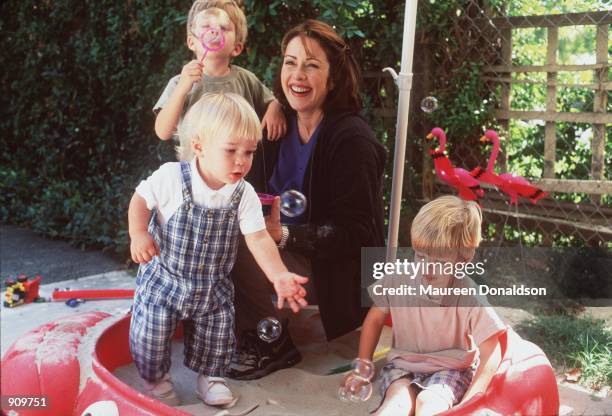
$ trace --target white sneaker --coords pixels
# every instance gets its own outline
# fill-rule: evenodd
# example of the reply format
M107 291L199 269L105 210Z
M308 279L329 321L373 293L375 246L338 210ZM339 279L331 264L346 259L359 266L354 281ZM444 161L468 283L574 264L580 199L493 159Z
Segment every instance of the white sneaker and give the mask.
M160 401L169 406L176 406L181 403L174 389L174 387L169 373L166 373L161 379L156 382L152 383L145 381L145 388L150 396L155 398Z
M234 397L227 384L226 379L219 377L208 377L201 374L198 376L196 393L201 400L206 404L212 406L218 406L230 404L234 401Z

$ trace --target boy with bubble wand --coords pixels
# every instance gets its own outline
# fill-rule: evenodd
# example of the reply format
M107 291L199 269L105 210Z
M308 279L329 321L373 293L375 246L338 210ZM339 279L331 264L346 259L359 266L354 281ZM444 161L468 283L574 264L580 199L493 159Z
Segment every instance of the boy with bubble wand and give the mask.
M185 365L198 373L196 393L205 403L211 405L226 405L235 400L223 376L229 364L235 345L234 326L233 285L229 274L235 262L240 232L244 235L248 248L273 285L277 295L279 309L286 302L294 312L307 305L303 286L309 279L289 272L282 261L275 243L267 232L260 202L252 186L242 179L250 170L254 153L261 136L257 114L241 96L229 94L205 94L188 112L179 129L182 144L189 142L195 157L190 161L166 163L138 186L129 206L129 229L132 259L140 264L130 329L130 347L138 372L144 380L147 393L171 406L179 403L169 374L171 339L179 320L188 320L185 330Z
M167 140L176 136L176 128L187 111L205 92L230 92L238 94L245 98L256 111L261 120L261 130L266 129L268 140L277 140L286 133L286 120L280 104L269 89L251 72L236 65L231 64L231 60L242 52L247 35L246 17L238 5L232 0L196 0L190 9L187 20L187 45L196 57L185 65L180 74L171 78L153 109L156 115L155 130L160 139ZM178 156L184 160L189 160L192 155L188 144L184 147L184 154Z

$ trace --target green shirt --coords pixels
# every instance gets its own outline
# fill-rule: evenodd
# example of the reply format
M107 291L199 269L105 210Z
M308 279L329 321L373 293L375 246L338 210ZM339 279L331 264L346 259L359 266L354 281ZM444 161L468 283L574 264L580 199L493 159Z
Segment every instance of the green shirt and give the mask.
M215 77L204 75L201 82L194 84L185 101L185 106L181 116L183 116L192 105L205 93L209 92L214 93L225 92L238 94L247 100L256 111L261 120L265 112L268 105L275 98L271 91L251 72L245 69L235 65L230 65L230 74L220 77ZM154 113L158 113L160 109L164 107L179 81L180 74L171 78L159 99L153 109Z

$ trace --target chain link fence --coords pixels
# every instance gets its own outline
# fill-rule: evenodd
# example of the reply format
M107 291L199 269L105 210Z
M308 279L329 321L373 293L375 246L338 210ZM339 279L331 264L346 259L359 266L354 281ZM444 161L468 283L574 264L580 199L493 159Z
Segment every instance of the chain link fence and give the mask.
M432 30L423 23L417 30L414 74L404 186L404 199L399 245L408 243L410 220L422 204L439 195L457 192L436 178L429 150L439 145L424 138L434 126L442 127L448 135L447 153L454 166L470 171L476 167L486 167L493 147L479 142L485 129L496 129L501 139L495 169L498 174L509 172L522 176L548 194L534 204L525 198L520 198L518 205L511 205L509 196L495 187L480 183L486 192L481 201L484 215L485 243L492 245L514 245L612 248L612 106L611 35L612 13L605 4L594 1L583 10L546 9L546 3L533 2L498 5L492 2L464 1L461 6L447 12L448 21L443 31ZM396 88L388 76L366 72L366 93L372 98L377 116L384 117L388 137L394 137ZM427 95L436 97L439 104L437 111L429 113L422 111L419 104ZM432 2L419 2L419 14L426 14Z

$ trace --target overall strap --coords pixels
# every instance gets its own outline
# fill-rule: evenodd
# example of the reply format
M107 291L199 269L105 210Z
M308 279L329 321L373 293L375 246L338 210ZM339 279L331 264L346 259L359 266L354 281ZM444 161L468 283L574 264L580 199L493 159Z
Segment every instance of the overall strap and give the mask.
M230 208L233 209L238 209L243 193L245 187L245 183L244 179L241 179L233 193L230 199Z
M189 162L185 161L181 161L180 164L181 170L182 188L183 202L192 202L191 188L191 168Z

